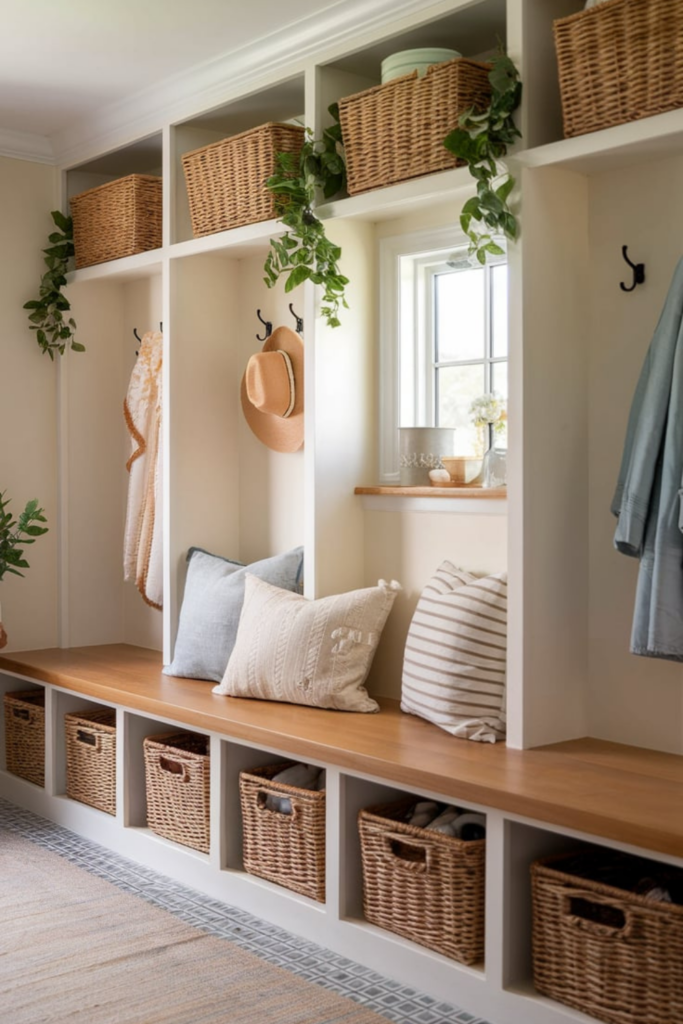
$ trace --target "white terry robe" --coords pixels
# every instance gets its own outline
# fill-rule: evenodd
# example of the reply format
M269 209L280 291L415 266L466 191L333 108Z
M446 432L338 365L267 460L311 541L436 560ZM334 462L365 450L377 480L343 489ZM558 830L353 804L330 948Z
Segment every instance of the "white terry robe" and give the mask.
M161 332L146 332L143 337L124 403L124 415L131 438L131 453L126 465L129 472L129 483L124 543L124 579L134 581L145 602L161 610L163 595L162 533L161 382L163 338Z

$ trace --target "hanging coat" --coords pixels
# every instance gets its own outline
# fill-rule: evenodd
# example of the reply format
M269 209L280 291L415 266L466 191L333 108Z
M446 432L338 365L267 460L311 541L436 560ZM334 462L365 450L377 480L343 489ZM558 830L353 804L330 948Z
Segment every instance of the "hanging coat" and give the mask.
M124 413L131 440L131 453L126 465L129 472L129 483L124 543L124 579L134 581L145 602L160 610L162 606L163 589L162 540L161 381L163 339L159 332L147 332L143 336L124 403Z
M629 417L624 451L615 494L611 507L618 520L614 541L617 551L640 560L630 649L633 654L683 661L683 520L681 506L683 482L683 258L675 270L671 286L640 375Z

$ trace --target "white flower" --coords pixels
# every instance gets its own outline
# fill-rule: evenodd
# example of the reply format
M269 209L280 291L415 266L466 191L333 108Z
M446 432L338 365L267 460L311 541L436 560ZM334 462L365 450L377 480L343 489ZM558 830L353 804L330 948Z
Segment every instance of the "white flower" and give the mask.
M504 399L496 392L491 392L480 396L471 403L470 410L470 414L473 424L477 427L483 426L489 424L499 424L506 419L506 404Z

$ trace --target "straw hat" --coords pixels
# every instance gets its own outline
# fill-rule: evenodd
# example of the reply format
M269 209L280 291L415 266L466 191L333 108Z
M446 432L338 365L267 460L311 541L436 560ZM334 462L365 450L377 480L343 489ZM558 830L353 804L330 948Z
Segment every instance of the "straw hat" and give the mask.
M256 437L273 450L283 452L294 452L302 447L304 439L304 353L302 338L288 327L280 326L266 339L262 351L250 357L241 384L241 398L243 411L248 424Z

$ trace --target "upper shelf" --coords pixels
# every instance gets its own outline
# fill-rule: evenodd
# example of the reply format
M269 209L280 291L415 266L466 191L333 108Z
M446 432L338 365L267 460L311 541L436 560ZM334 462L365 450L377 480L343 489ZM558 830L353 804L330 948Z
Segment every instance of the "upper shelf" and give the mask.
M354 196L341 199L319 206L316 211L321 220L342 219L350 218L375 222L402 215L443 200L455 200L474 191L474 183L467 169L463 167L426 175Z
M115 279L120 282L155 276L161 273L161 269L164 250L160 249L155 249L73 271L66 276L69 284L110 279Z
M612 172L632 165L683 154L683 114L679 109L655 116L530 149L518 148L513 155L514 161L528 168L561 168L588 176ZM386 220L443 202L462 200L474 189L473 181L466 167L423 176L358 195L322 204L317 208L318 215L325 221L348 219L375 222ZM284 231L278 221L274 219L199 238L190 238L170 246L76 271L69 275L69 283L115 278L122 281L159 274L164 257L182 258L206 253L238 258L264 252L270 238L279 236Z
M279 237L285 230L277 220L271 219L212 234L175 243L169 249L170 259L180 258L202 254L220 254L230 257L243 257L261 253L267 248L270 237Z
M514 154L516 160L527 167L560 167L588 176L614 171L635 164L648 162L683 153L683 111L673 110L665 113L530 149L521 149Z

